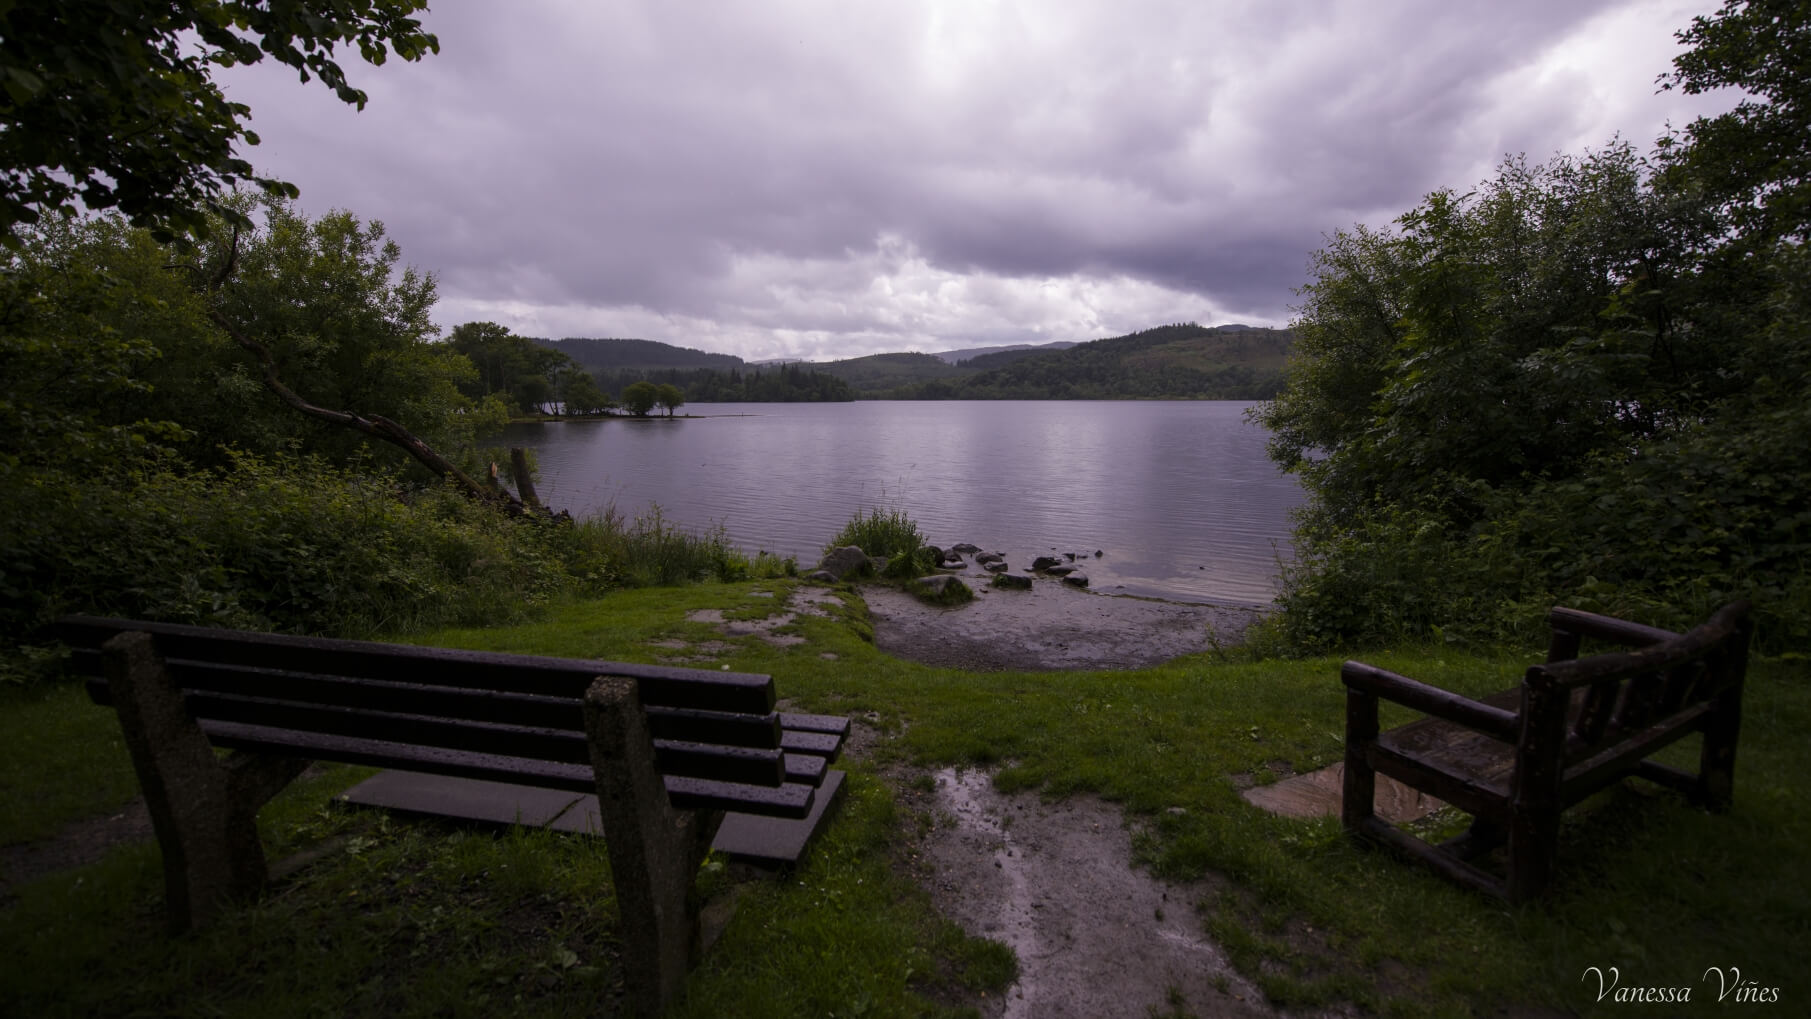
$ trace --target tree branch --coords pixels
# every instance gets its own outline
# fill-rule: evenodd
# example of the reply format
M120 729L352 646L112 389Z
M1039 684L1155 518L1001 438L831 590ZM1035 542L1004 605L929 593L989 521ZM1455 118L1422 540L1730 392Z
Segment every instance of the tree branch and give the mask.
M286 404L304 415L352 429L399 447L427 469L454 482L471 497L487 503L501 503L512 512L522 512L524 508L521 501L504 489L487 489L435 451L424 441L397 423L379 415L364 416L353 412L331 410L311 404L287 386L278 375L273 356L263 344L247 335L217 310L209 315L240 347L255 356L262 366L265 385Z

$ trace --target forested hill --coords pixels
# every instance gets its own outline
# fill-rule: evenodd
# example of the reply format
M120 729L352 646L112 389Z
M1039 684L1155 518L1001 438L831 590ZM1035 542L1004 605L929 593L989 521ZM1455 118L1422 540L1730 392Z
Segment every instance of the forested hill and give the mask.
M847 385L806 365L753 366L734 355L707 352L649 340L621 338L568 338L556 341L536 338L532 342L565 355L593 379L601 393L619 395L636 381L676 385L687 402L817 402L854 400L854 393Z
M1270 399L1281 390L1283 366L1294 338L1290 331L1237 325L1207 327L1191 324L1170 325L1054 351L1007 351L979 356L955 366L924 366L925 376L871 386L863 376L885 379L885 373L872 371L875 357L820 365L819 370L845 378L866 399ZM896 360L890 366L898 370L908 366ZM867 369L857 373L849 368L858 364Z
M746 367L742 359L733 355L707 352L643 339L613 338L566 338L558 341L534 338L532 342L562 352L592 375L606 375L626 370L711 369L722 371L739 370Z

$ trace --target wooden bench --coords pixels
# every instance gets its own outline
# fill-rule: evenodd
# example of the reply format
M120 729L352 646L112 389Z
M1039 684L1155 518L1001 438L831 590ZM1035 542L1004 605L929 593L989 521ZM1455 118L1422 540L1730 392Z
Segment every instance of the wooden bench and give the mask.
M1342 817L1348 832L1406 854L1454 880L1519 903L1537 895L1547 886L1554 870L1562 812L1630 774L1687 792L1696 802L1717 811L1729 808L1750 628L1747 603L1737 601L1684 635L1563 607L1550 611L1552 636L1546 663L1529 667L1519 688L1477 701L1359 662L1346 662L1341 671L1348 695ZM1436 847L1397 829L1374 815L1375 773L1382 773L1469 813L1474 819L1469 831ZM1696 775L1650 760L1658 751L1693 732L1703 736ZM1411 707L1431 717L1379 734L1379 698ZM1506 843L1506 874L1493 874L1472 862ZM1585 638L1633 648L1579 659Z
M162 851L170 922L179 931L208 922L228 903L255 898L268 876L255 822L258 809L315 759L597 794L621 917L626 986L633 1010L656 1013L675 995L698 952L698 912L693 881L725 811L804 818L848 730L847 718L777 714L771 676L299 637L114 619L67 617L56 626L95 702L116 708Z

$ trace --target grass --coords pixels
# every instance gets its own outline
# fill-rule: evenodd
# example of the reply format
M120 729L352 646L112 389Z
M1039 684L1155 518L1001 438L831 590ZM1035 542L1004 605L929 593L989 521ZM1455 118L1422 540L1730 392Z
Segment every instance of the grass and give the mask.
M1144 864L1178 881L1214 875L1194 904L1204 927L1276 1003L1302 1007L1343 1002L1391 1016L1493 1013L1500 1006L1620 1015L1580 980L1587 966L1618 966L1626 984L1695 986L1694 1000L1715 995L1700 982L1708 966L1732 967L1795 1002L1811 991L1796 954L1811 929L1811 741L1811 670L1802 662L1758 662L1751 672L1733 813L1714 817L1632 782L1571 820L1552 897L1514 909L1352 844L1331 820L1294 821L1264 814L1238 797L1234 777L1312 770L1341 755L1343 707L1335 659L1240 664L1200 656L1137 672L978 674L908 664L875 651L860 602L793 624L806 643L785 648L685 621L698 608L750 619L785 594L792 580L633 591L561 606L533 624L419 634L421 644L666 662L709 638L720 643L705 666L771 673L798 709L867 715L898 738L880 744L877 761L993 766L1001 789L1097 793L1122 804L1136 824L1135 848ZM262 818L274 857L303 846L338 846L216 933L173 941L158 931L156 852L142 845L27 886L0 913L0 984L20 1015L109 1011L331 1013L608 1012L615 984L607 864L594 844L526 831L498 837L382 821L322 806L333 785L353 780L336 772L285 794ZM679 1015L955 1015L1011 981L1010 952L964 936L937 918L890 854L910 822L867 764L852 773L850 798L827 835L792 878L748 885L722 938L692 977ZM1474 695L1509 686L1532 655L1479 657L1446 650L1396 649L1368 661ZM47 761L43 749L0 756L8 797L50 783L69 757L115 758L91 775L121 768L102 735ZM6 703L0 726L51 727L58 716L107 715L64 693ZM121 789L97 779L94 813ZM77 816L61 806L42 818Z

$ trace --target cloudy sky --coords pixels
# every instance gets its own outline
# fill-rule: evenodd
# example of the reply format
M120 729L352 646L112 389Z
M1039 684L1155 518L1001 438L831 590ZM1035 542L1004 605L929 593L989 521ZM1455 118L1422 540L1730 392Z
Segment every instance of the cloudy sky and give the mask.
M246 152L258 167L298 184L309 213L341 207L386 224L410 263L439 277L441 326L491 319L525 335L639 337L744 356L830 359L878 352L1101 338L1172 321L1284 325L1310 256L1328 234L1358 222L1382 226L1434 188L1476 184L1509 152L1539 158L1601 146L1619 133L1644 148L1663 130L1732 100L1654 93L1677 48L1672 34L1715 0L1116 0L853 2L845 0L439 0L423 18L442 50L419 64L345 65L371 102L359 113L277 65L238 69L220 78L232 99L250 104L263 144Z

